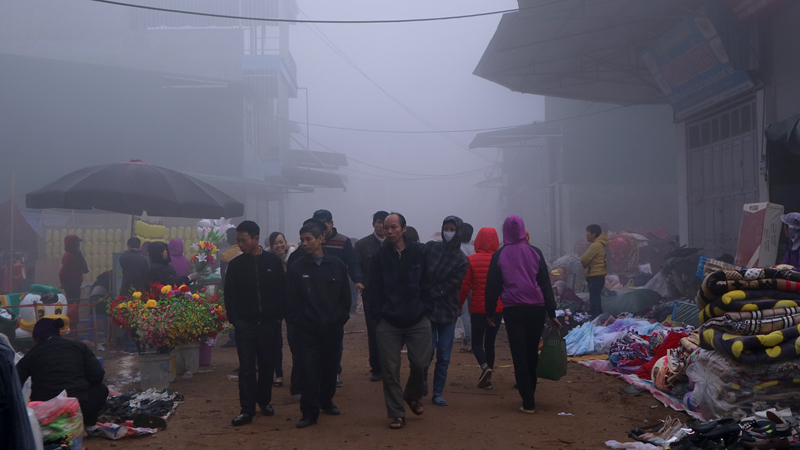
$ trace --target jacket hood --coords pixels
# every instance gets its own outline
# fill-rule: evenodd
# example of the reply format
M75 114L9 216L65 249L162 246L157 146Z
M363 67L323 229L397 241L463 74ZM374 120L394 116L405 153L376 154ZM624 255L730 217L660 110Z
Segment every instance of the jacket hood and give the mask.
M597 237L594 242L598 242L607 247L609 243L609 240L606 234L605 233L601 233L600 236Z
M169 258L163 258L162 254L165 249L167 249L167 243L155 241L150 243L147 250L151 263L157 263L166 265L170 262Z
M479 230L475 240L475 251L478 253L493 253L499 249L499 238L497 232L494 228L484 227Z
M455 236L450 242L446 242L445 244L447 248L456 248L460 249L461 243L461 236L463 225L463 220L456 216L452 215L447 217L443 220L442 229L442 237L444 232L443 230L445 222L454 222L456 226Z
M503 241L504 245L512 245L526 242L526 232L524 223L522 218L516 215L510 215L505 220L503 226Z
M64 247L67 249L75 249L79 248L81 239L76 235L74 234L69 234L64 237Z
M173 238L175 239L170 240L168 246L169 253L171 257L183 256L184 250L184 245L182 239L178 238Z

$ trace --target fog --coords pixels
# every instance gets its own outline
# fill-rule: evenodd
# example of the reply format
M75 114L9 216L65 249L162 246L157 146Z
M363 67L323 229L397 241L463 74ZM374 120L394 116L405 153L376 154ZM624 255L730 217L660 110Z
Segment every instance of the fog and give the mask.
M588 223L607 223L612 231L664 228L677 232L677 139L670 109L667 105L623 107L517 93L472 74L496 31L501 15L416 23L344 24L276 24L151 11L88 1L0 0L0 64L5 82L0 84L0 200L9 199L15 178L15 199L24 205L24 195L69 172L92 165L138 159L198 176L245 203L245 217L259 222L264 234L280 229L293 241L302 222L318 209L330 209L339 232L358 238L371 232L371 215L378 210L402 212L425 241L440 229L442 218L456 214L476 228L491 226L500 229L505 214L517 213L525 219L533 241L544 249L570 249ZM157 6L216 14L324 20L377 20L451 16L516 8L517 2L474 0L388 3L357 0L342 3L317 0L292 0L221 2L214 0L164 0ZM537 122L554 119L561 141L518 141L504 151L493 148L469 150L468 145L482 131ZM308 158L307 145L312 152L345 154L346 166L298 166L300 157ZM489 179L491 187L476 187Z
M340 231L358 238L370 232L370 215L377 210L402 211L424 240L438 230L444 217L453 213L477 226L499 226L503 218L497 206L498 188L477 188L475 184L498 174L499 150L466 150L476 132L437 133L433 130L473 130L521 124L543 119L543 98L515 93L471 74L502 17L498 15L457 20L398 24L332 24L287 26L289 47L297 68L298 97L287 99L289 118L297 122L291 149L304 148L307 116L310 123L310 150L344 152L349 164L336 172L346 176L346 189L317 188L311 193L291 193L286 198L284 227L290 238L315 209L329 208ZM140 25L155 15L179 22L175 15L81 1L1 0L0 52L5 69L18 69L0 93L6 101L1 113L3 138L0 198L10 197L10 174L16 174L16 199L66 173L84 166L136 158L187 172L235 177L248 170L247 156L237 155L235 136L239 126L225 128L223 122L237 106L227 95L240 83L241 31L224 27L237 21L215 19L216 30L180 29L180 25L152 30ZM298 2L298 19L359 20L447 16L515 8L516 1L410 1L399 3L348 1L345 10L339 2L310 0ZM231 14L213 2L171 1L158 6ZM166 90L165 74L176 74L175 83L198 89ZM141 95L136 89L149 83L165 85L150 97ZM265 2L248 14L264 17L276 12ZM322 126L422 133L363 132L328 128ZM233 80L216 93L213 80ZM237 198L242 193L219 186Z
M442 130L476 129L515 125L543 119L542 98L515 93L471 74L492 36L500 19L500 15L486 17L426 23L359 25L300 25L292 29L291 48L298 65L298 84L309 88L309 122L361 129L433 131L428 126L390 98L381 88L414 112ZM293 196L290 200L289 223L297 223L317 208L327 207L333 212L335 225L344 233L360 237L370 232L370 215L376 210L401 211L425 240L441 227L441 219L454 213L475 226L501 226L502 218L497 206L498 188L478 188L475 184L491 176L498 176L498 151L486 149L470 152L464 148L473 138L476 132L412 134L360 132L311 127L311 138L349 156L349 166L341 171L350 179L346 191L318 190L313 194ZM392 2L350 1L345 15L340 3L321 0L310 0L299 3L302 18L344 18L355 20L386 18L432 17L515 8L516 1L426 1ZM292 106L292 118L300 123L306 121L302 93ZM475 175L421 180L431 175L446 175L473 172L483 168L490 168ZM350 64L326 43L326 38L355 64ZM326 150L312 141L311 150ZM365 73L374 83L361 74L353 65ZM368 166L361 162L387 169L383 170Z

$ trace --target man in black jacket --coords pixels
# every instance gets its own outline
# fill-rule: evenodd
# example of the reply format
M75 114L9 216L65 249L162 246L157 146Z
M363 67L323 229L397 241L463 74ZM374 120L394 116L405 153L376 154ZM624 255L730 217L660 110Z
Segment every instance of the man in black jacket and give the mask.
M264 415L271 416L275 413L270 403L275 360L275 347L280 335L280 321L284 314L286 305L285 278L282 262L277 256L262 249L259 244L260 230L257 224L251 221L244 221L236 228L238 245L243 253L231 260L226 271L225 286L225 301L229 321L236 329L235 339L240 366L239 375L239 394L242 413L231 421L234 427L252 422L257 403ZM256 361L259 368L256 374Z
M289 267L287 273L288 321L292 324L296 349L301 364L302 390L301 405L302 419L296 424L296 428L304 428L317 423L320 410L331 415L339 415L340 411L332 402L336 388L337 367L341 352L340 346L343 336L343 326L349 320L350 290L346 265L323 249L324 231L318 224L310 223L300 228L300 242L305 255Z
M119 295L128 295L131 288L137 291L141 291L148 288L148 274L149 264L146 257L140 252L141 242L139 238L132 237L127 242L128 250L121 255L119 262L123 275Z
M389 213L385 211L377 211L372 218L372 225L374 229L373 233L359 240L354 246L354 250L358 256L362 272L362 278L365 289L362 293L362 298L365 314L368 338L369 360L372 375L370 380L374 382L381 381L382 376L377 341L375 335L375 329L377 322L371 318L374 317L368 312L372 306L369 296L369 273L373 254L378 250L383 243L386 237L384 226L384 221Z
M383 390L389 418L393 419L389 428L399 429L405 426L405 412L403 401L407 402L413 414L420 415L425 410L420 400L423 395L423 373L431 359L431 325L426 313L426 309L420 297L420 287L424 270L424 258L422 245L408 240L404 235L407 227L405 219L401 214L391 213L385 218L386 241L372 257L369 280L369 297L373 303L370 312L377 324L376 333L383 378ZM404 343L407 347L410 366L410 373L404 391L400 384L401 351Z

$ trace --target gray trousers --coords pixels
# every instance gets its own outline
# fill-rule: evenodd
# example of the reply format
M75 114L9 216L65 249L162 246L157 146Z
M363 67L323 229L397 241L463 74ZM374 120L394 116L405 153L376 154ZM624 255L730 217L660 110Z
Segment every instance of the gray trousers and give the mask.
M417 401L423 397L423 390L424 372L431 360L431 348L432 342L430 321L426 316L416 324L406 328L395 327L381 319L376 328L376 335L383 378L383 388L388 417L393 418L405 417L404 399L411 401ZM410 368L410 372L404 391L400 384L401 352L404 343L407 348Z

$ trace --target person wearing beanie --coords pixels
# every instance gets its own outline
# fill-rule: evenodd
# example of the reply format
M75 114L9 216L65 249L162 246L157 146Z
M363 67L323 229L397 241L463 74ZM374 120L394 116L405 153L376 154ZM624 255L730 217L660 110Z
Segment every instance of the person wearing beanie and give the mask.
M34 347L15 365L22 385L30 377L32 382L30 400L35 401L47 401L59 395L65 389L68 396L78 399L83 416L85 427L95 426L99 414L105 404L109 390L103 383L105 371L91 349L81 342L62 338L59 332L65 325L62 319L41 318L34 326L33 333Z

